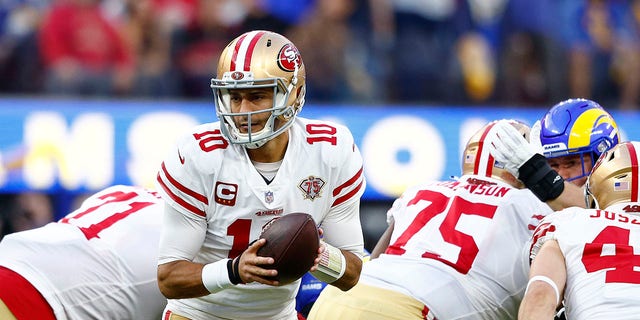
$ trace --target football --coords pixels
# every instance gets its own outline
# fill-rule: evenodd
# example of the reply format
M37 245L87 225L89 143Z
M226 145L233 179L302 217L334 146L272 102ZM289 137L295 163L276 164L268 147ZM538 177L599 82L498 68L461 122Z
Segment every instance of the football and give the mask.
M291 213L273 219L264 225L260 237L266 239L266 244L259 249L257 254L261 256L274 258L275 262L273 264L265 267L278 270L278 275L274 278L282 284L291 283L302 277L313 265L314 261L318 254L319 242L319 236L317 227L311 215L304 213Z

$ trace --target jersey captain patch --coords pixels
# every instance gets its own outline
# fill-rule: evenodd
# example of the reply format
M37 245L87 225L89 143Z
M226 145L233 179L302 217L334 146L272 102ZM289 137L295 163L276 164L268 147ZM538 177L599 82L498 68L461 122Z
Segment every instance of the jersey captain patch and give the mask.
M238 185L236 184L228 183L217 181L215 185L215 201L220 204L228 206L235 206L238 189Z
M322 189L326 182L321 178L312 176L310 176L303 180L298 184L298 188L303 192L304 199L309 199L313 201L317 198L321 197Z

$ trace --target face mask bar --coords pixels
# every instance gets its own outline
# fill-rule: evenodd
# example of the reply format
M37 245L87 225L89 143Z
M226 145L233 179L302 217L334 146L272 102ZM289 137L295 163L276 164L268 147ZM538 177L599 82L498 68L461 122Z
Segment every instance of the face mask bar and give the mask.
M585 157L590 157L592 166L594 165L598 158L598 155L594 152L590 146L589 147L577 148L568 150L560 151L549 153L550 152L544 153L545 157L549 159L567 156L580 155L581 174L577 176L570 178L564 180L568 182L588 176L591 171L585 168Z
M581 169L582 173L577 176L566 179L564 180L568 182L573 181L582 178L589 175L590 171L591 170L586 170L585 166L585 162L584 160L585 156L587 156L591 157L592 165L595 163L594 155L593 152L586 152L580 154L580 159Z
M594 195L591 193L590 188L589 179L587 179L584 189L584 196L586 208L600 209L599 203L598 202Z
M244 80L233 80L232 78L237 72L232 73L226 72L222 79L211 79L211 87L213 91L217 115L223 123L221 127L223 133L231 143L244 145L250 148L257 148L263 145L269 140L283 132L293 123L290 120L295 114L292 106L287 106L290 94L294 87L293 83L286 87L282 79L272 78L255 80L250 72L241 73ZM256 111L237 113L231 112L230 95L230 90L251 89L254 88L273 88L273 106L268 109ZM258 132L252 132L251 127L253 115L267 112L271 113L263 129ZM246 133L241 133L233 120L233 117L246 117L249 125L249 131ZM282 115L288 122L276 130L276 119Z

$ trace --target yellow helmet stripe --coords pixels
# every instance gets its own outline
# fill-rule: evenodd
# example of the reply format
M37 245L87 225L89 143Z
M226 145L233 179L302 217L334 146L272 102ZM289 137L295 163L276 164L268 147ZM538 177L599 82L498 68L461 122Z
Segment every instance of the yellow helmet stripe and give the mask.
M568 141L568 148L571 149L583 147L587 146L591 143L590 139L591 137L592 129L608 118L602 111L601 109L591 109L582 113L576 120L570 132L571 132Z

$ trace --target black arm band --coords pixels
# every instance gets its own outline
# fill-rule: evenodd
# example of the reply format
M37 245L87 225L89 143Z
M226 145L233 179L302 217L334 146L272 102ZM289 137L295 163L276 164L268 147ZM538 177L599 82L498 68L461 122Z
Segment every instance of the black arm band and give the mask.
M243 283L244 285L244 281L241 278L239 272L239 268L240 256L234 259L234 261L233 268L235 280L239 283Z
M547 160L542 154L536 154L524 163L519 169L519 179L524 183L526 187L534 193L541 201L545 202L557 198L564 191L564 180L556 171L551 168L547 162Z
M237 258L232 260L230 259L228 260L227 265L227 269L229 280L230 280L232 284L236 285L242 282L242 281L239 275L239 258Z

